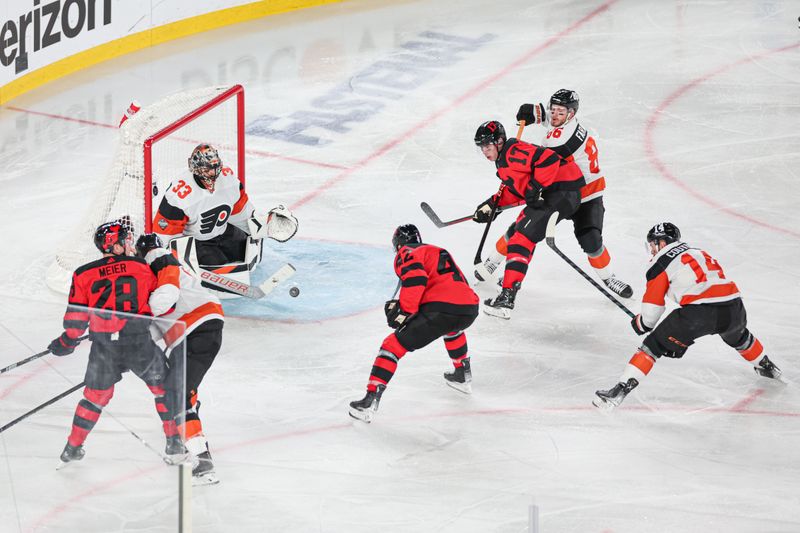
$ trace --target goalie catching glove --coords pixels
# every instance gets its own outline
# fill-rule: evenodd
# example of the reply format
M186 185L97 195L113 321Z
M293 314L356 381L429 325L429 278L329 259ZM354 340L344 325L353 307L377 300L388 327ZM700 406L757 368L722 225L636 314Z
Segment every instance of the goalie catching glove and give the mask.
M74 352L75 348L79 345L80 341L79 339L74 339L68 336L66 332L65 332L48 344L48 349L53 355L60 356L64 356L69 355Z
M279 205L269 211L266 216L262 215L253 217L248 220L248 225L251 237L261 239L268 237L280 242L285 242L292 238L296 233L298 229L298 220L289 209L282 205Z
M412 314L403 311L397 299L393 299L386 302L384 308L385 314L387 319L387 323L390 328L397 329L404 325Z

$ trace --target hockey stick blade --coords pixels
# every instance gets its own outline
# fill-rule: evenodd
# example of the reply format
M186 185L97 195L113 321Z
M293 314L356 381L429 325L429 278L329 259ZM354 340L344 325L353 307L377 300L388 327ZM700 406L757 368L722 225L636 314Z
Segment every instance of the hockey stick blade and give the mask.
M264 297L266 293L262 289L233 279L223 275L215 273L199 268L199 276L202 281L230 292L247 298L256 299Z
M450 221L444 222L439 217L430 206L430 205L425 202L421 202L420 206L422 210L429 218L434 224L437 228L441 228L445 227L472 219L472 215L455 219Z
M559 213L557 212L551 215L546 228L545 239L548 246L577 272L613 303L631 318L636 317L625 305L621 303L615 298L605 289L591 278L577 265L558 248L555 243L555 230L558 219Z
M261 294L266 295L273 291L276 286L292 277L296 273L296 269L292 264L287 263L274 272L269 278L257 288L263 293Z

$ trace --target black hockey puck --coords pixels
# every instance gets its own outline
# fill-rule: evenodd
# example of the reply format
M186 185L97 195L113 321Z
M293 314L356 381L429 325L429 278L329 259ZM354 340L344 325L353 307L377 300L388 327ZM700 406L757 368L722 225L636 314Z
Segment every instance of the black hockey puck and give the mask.
M300 290L299 287L295 286L294 286L290 288L289 291L290 296L295 297L296 297L300 294Z

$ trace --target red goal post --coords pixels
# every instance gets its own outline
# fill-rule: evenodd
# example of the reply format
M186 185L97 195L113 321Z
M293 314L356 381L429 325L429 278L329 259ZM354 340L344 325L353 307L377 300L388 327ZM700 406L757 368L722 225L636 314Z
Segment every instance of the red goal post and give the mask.
M88 206L83 221L63 242L46 274L46 281L49 287L58 292L68 292L72 273L80 265L101 257L93 242L94 232L99 225L123 217L129 217L136 236L152 231L152 223L163 194L173 180L191 179L187 160L196 144L207 143L218 149L224 166L230 167L241 181L245 181L244 88L238 85L200 88L176 92L143 107L120 126L117 147L109 169L96 191L94 199Z

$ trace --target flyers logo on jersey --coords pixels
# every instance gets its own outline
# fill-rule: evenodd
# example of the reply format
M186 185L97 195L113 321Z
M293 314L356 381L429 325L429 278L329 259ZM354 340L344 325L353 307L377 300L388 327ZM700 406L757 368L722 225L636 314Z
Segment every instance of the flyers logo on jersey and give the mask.
M230 213L231 207L226 205L221 205L201 213L200 220L200 234L206 234L212 232L215 227L224 225L227 221Z

